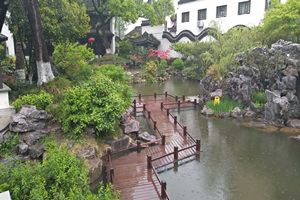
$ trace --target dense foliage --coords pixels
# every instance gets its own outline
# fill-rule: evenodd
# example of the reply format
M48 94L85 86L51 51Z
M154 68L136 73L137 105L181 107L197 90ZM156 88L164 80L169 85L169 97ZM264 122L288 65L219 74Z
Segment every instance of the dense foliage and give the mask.
M253 92L251 95L251 101L257 104L262 105L266 103L267 103L267 98L265 93L263 92Z
M22 106L26 104L36 106L37 109L42 110L49 110L49 106L54 102L52 101L53 95L42 90L40 93L41 94L31 94L25 95L21 97L11 104L16 108L17 112L21 107Z
M7 154L11 155L14 151L13 151L15 147L20 141L19 142L19 138L18 134L12 133L8 133L5 135L9 137L9 140L7 141L3 141L1 142L0 140L0 158Z
M273 0L270 9L266 12L263 20L263 24L262 28L264 35L266 38L266 42L269 46L274 43L279 39L283 39L288 41L292 41L300 44L300 0L287 0L287 2L283 4L278 0Z
M212 109L216 115L223 113L221 112L229 113L236 107L240 107L238 108L243 109L243 105L239 103L234 100L227 97L228 96L223 96L225 97L221 99L219 104L214 104L214 100L212 100L208 101L205 105L206 107Z
M184 64L183 60L178 58L179 59L174 60L172 64L172 66L175 70L176 69L182 70L184 68Z
M55 199L100 199L98 200L118 199L118 194L114 193L111 186L103 187L103 184L99 189L99 195L92 194L89 188L88 177L87 179L88 172L85 168L85 163L81 160L77 159L74 155L70 154L64 146L63 144L60 148L47 148L47 158L41 163L34 163L32 167L29 163L17 163L13 165L0 165L0 193L9 190L11 195L12 199ZM57 145L51 144L50 146L55 146Z
M60 119L62 126L64 132L72 132L74 137L79 137L82 132L87 125L93 127L94 132L99 136L104 133L113 130L119 124L119 117L131 103L131 97L132 93L130 87L122 83L113 81L99 72L88 80L83 85L71 88L66 91L64 96L64 100L60 107L61 112Z
M72 78L74 73L84 66L88 64L86 63L93 58L94 58L94 54L92 49L91 48L87 48L86 45L78 45L78 43L73 43L65 42L67 43L62 43L58 45L55 47L55 51L53 53L53 61L55 65L59 70L61 73L65 74L68 78Z

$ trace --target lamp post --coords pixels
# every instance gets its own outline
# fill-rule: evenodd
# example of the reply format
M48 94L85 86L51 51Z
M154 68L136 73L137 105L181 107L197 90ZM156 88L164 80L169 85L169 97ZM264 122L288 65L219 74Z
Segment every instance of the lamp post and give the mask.
M0 32L1 32L5 18L6 14L8 8L9 0L4 0L0 2ZM3 87L2 75L2 71L1 62L0 63L0 89L4 88ZM1 34L0 35L0 43L7 40L8 38L5 36Z

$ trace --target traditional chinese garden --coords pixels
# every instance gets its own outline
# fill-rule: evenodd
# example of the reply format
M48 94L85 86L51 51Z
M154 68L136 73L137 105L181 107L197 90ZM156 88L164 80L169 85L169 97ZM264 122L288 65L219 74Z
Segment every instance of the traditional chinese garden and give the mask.
M122 191L115 187L126 184L113 180L121 173L113 170L112 161L130 155L139 156L140 151L148 152L173 143L159 133L160 121L155 121L145 102L149 101L148 107L163 97L173 108L161 106L162 113L175 125L174 134L178 132L176 124L180 124L183 136L187 137L201 139L201 147L193 143L196 148L184 159L176 159L174 147L174 160L152 171L159 177L158 198L187 199L264 199L268 200L295 199L299 198L300 172L300 75L300 0L287 0L286 5L275 0L258 27L235 27L223 34L221 23L211 22L211 30L208 35L209 40L205 42L198 41L173 43L167 50L159 50L152 45L141 46L134 43L135 39L143 36L135 34L116 38L117 52L111 52L110 39L118 34L106 30L110 19L117 17L116 29L124 29L126 23L133 23L140 17L146 17L155 25L164 23L164 16L174 14L173 2L169 0L159 0L152 4L132 0L118 1L103 1L59 0L55 2L43 0L10 0L8 4L2 3L9 13L5 20L14 36L16 57L7 56L5 42L0 45L1 83L9 88L9 104L14 106L16 113L7 115L0 113L0 192L9 191L12 199L132 199L144 198L140 194L123 197ZM171 50L181 54L180 58L170 57ZM130 169L130 163L126 163L123 170ZM163 180L167 182L167 191L163 187ZM192 107L183 107L189 100ZM220 102L213 101L218 97Z

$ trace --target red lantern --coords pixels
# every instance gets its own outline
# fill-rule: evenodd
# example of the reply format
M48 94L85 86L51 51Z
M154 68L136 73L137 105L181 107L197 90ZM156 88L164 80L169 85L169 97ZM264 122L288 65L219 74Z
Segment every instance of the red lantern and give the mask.
M89 43L93 44L93 43L95 40L96 39L92 37L91 36L88 40Z

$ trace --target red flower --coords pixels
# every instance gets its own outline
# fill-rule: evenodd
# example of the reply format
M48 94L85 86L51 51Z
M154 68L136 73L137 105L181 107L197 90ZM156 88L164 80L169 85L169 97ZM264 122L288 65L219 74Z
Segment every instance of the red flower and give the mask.
M105 96L109 95L107 94L109 93L105 93Z

